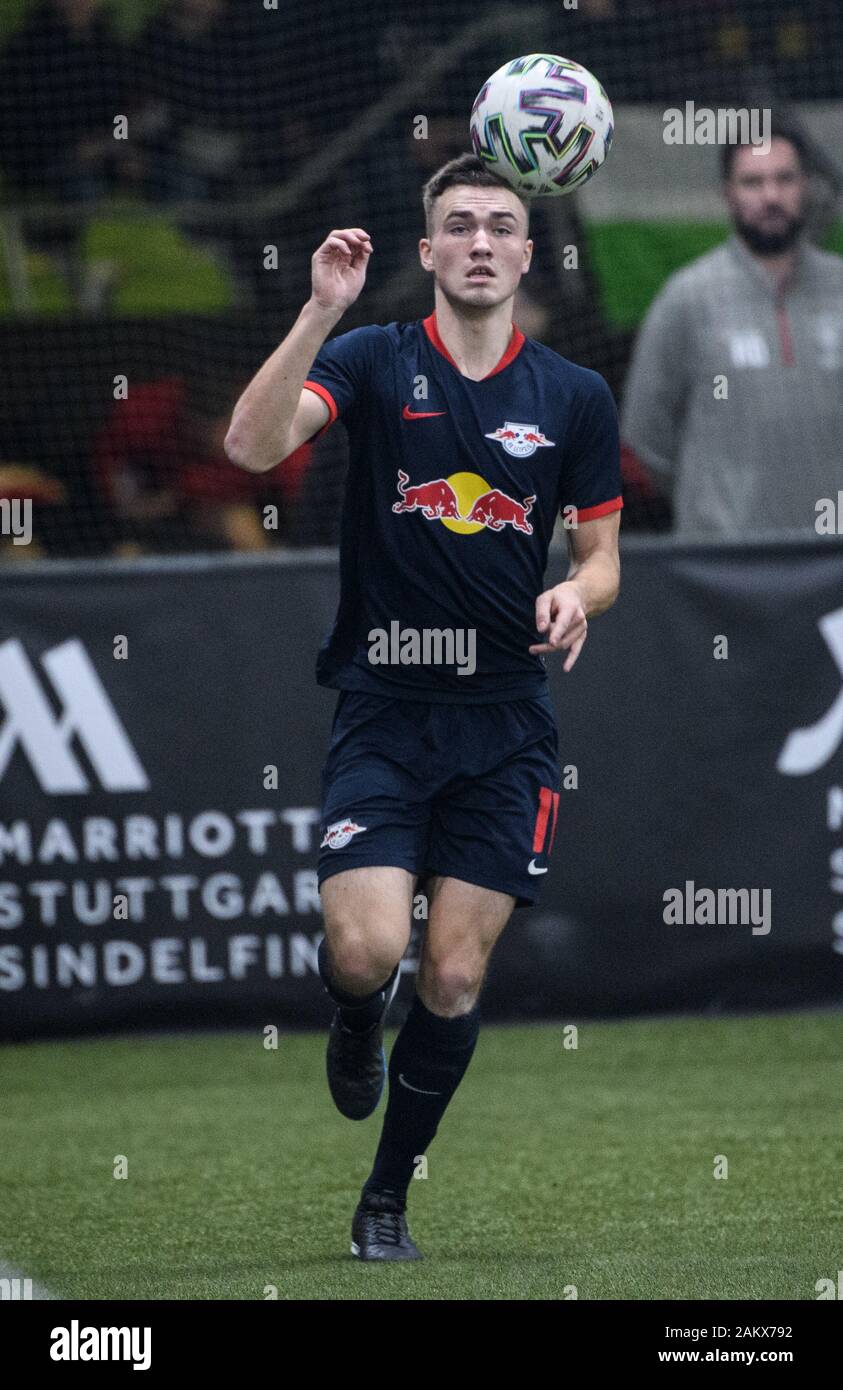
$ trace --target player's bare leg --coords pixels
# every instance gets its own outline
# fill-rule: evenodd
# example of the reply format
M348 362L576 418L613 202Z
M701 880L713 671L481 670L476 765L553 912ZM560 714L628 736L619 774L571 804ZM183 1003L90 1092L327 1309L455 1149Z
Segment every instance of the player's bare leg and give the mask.
M476 1006L493 948L510 917L516 902L514 896L452 878L435 876L428 883L428 923L420 961L417 991L428 1010L437 1015L452 1019L468 1012Z
M491 952L515 905L515 897L451 878L434 876L428 883L429 903L428 924L421 957L416 998L392 1049L389 1066L389 1099L373 1170L363 1190L353 1227L352 1253L365 1260L418 1259L420 1255L407 1230L405 1214L407 1190L419 1157L423 1155L437 1132L438 1125L472 1058L479 1027L478 1001Z
M329 1037L327 1055L328 1083L336 1106L349 1119L364 1119L374 1111L380 1099L387 1070L382 1038L386 1014L398 982L400 962L409 941L414 875L396 867L359 867L326 878L321 887L326 936L319 949L319 970L327 991L337 1005Z

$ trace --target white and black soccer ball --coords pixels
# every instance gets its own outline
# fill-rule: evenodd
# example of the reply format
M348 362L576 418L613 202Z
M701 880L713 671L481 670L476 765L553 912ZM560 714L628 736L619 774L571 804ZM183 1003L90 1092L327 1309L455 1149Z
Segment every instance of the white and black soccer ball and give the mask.
M471 144L476 154L523 197L560 196L582 187L603 164L611 146L614 132L613 111L605 90L592 73L578 63L555 55L542 53L527 55L507 62L484 83L473 104L470 121Z

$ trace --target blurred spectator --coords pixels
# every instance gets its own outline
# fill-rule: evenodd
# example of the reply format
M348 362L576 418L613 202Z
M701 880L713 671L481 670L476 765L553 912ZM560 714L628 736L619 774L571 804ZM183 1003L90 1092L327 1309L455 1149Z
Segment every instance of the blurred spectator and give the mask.
M808 184L805 144L798 134L779 132L767 154L758 154L749 145L723 147L724 190L735 232L725 244L673 275L652 304L637 340L626 388L621 430L627 444L673 498L677 530L684 536L742 536L760 530L796 529L813 532L818 499L836 496L840 478L840 441L843 436L843 259L813 247L803 235Z
M221 384L204 380L191 387L183 379L171 377L131 386L127 400L117 402L111 416L95 438L92 451L95 483L114 520L113 547L121 553L194 549L265 549L288 536L290 510L298 495L311 455L311 445L304 445L276 469L265 475L251 475L232 469L222 447L234 404L247 382ZM277 527L265 527L261 506L277 508Z
M114 117L126 113L129 78L125 52L112 33L100 0L46 0L33 11L27 23L6 46L1 57L0 120L2 127L2 166L15 192L40 201L55 200L84 201L102 196L116 185L118 164L125 146L114 139Z
M552 36L550 50L578 60L598 76L614 102L640 101L679 104L689 95L700 101L728 100L742 78L762 70L771 75L777 91L791 99L839 98L843 71L843 7L838 0L581 0L576 9L564 10L559 0L545 0L545 33Z
M260 221L248 215L250 198L283 182L315 142L300 99L294 101L290 91L301 88L301 77L284 46L285 31L277 12L238 0L172 0L143 29L132 49L141 108L138 126L145 167L143 189L149 201L206 203L214 216L190 216L180 220L183 231L225 257L244 290L256 303L278 303L287 256L282 247L290 231L288 220L269 217ZM263 247L280 244L282 275L268 274L263 265ZM248 212L242 219L224 205L239 202Z
M133 162L128 142L114 139L114 118L120 114L127 115L131 104L127 54L110 29L100 0L44 0L0 54L0 151L7 199L18 198L40 202L93 202L116 189ZM85 267L78 249L84 225L81 218L70 216L66 220L46 222L29 240L53 257L77 301L86 297L86 276L101 277L103 267Z
M149 161L146 192L156 202L234 197L260 173L264 141L255 142L262 122L253 93L266 93L266 81L257 70L260 30L254 22L255 6L232 7L228 0L173 0L152 19L134 44L133 59L145 101L156 108L157 117L144 143L155 158Z

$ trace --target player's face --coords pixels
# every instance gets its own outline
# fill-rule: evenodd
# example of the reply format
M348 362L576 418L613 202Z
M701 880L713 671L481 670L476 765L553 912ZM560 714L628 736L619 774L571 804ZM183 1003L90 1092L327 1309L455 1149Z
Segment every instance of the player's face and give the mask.
M730 177L725 186L726 199L738 230L751 245L760 250L769 249L770 253L787 249L802 228L807 181L802 170L798 153L787 139L773 138L769 152L756 154L751 147L743 147L736 151Z
M506 189L458 186L447 190L434 204L432 237L420 240L420 256L423 267L433 273L437 284L449 300L466 308L492 308L513 296L522 276L529 268L534 243L528 239L526 213L517 196Z

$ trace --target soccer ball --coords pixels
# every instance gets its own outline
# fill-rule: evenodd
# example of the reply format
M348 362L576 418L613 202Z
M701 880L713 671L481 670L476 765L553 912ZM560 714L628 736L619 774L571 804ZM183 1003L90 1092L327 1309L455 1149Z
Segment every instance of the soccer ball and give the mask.
M470 121L471 142L475 153L524 197L565 195L584 185L602 165L610 149L614 132L612 107L600 82L580 64L555 55L542 53L524 56L504 64L484 83L473 104Z

